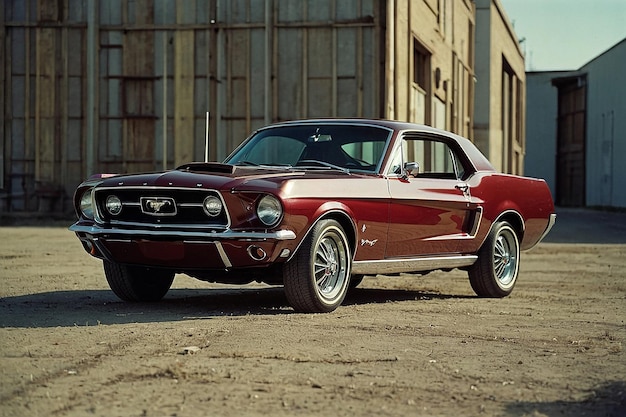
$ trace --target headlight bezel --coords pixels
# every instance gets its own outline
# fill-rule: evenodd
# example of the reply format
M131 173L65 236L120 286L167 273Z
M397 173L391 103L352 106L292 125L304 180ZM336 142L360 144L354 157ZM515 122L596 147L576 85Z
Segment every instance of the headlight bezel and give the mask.
M95 207L93 197L93 193L94 187L91 187L84 190L78 200L78 208L81 215L86 218L90 220L95 220Z
M273 227L279 224L283 217L284 213L283 205L279 198L271 194L264 194L258 201L256 207L256 215L260 222L265 226L269 228Z

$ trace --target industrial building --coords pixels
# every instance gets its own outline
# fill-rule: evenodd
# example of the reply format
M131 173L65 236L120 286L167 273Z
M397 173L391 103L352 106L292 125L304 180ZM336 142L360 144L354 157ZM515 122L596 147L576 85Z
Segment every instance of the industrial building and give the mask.
M622 159L626 152L626 102L626 86L623 81L623 75L626 71L626 38L577 70L552 72L527 72L528 87L527 110L528 117L527 136L526 174L546 178L558 205L576 207L626 208L626 181L621 169Z
M69 212L73 188L91 173L121 173L172 168L187 161L203 160L207 111L210 137L209 160L221 160L254 129L272 122L313 117L360 117L393 119L423 123L459 133L475 141L500 171L522 173L524 149L524 58L499 0L183 0L6 0L1 8L0 46L3 119L0 126L0 212L40 211Z

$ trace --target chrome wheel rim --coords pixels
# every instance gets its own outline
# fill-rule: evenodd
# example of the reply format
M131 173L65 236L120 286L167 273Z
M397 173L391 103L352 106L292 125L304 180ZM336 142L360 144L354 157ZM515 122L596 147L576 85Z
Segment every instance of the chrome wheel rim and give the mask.
M313 272L317 290L321 297L327 301L331 301L340 296L346 283L348 266L348 261L346 245L343 239L336 231L332 230L323 235L319 240L314 253Z
M518 259L519 254L517 240L514 233L510 230L504 228L498 236L495 242L493 258L493 265L496 279L502 287L507 287L513 283L517 275Z

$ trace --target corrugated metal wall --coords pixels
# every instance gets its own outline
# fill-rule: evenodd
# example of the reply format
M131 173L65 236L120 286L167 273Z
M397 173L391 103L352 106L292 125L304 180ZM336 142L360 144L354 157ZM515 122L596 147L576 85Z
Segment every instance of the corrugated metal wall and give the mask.
M589 206L612 207L626 208L626 180L623 160L626 155L626 102L626 83L622 80L626 71L626 39L624 39L580 69L588 73L586 132L587 139L586 148L586 202Z
M46 203L62 195L65 191L65 186L75 177L81 177L84 173L82 168L81 139L84 133L84 59L85 9L83 1L66 0L64 7L60 7L60 2L44 1L4 1L1 11L3 26L0 37L3 58L0 73L3 94L2 101L3 122L0 128L2 134L2 174L0 209L17 210L47 209Z
M0 77L3 86L0 170L0 211L68 211L72 191L83 178L95 172L129 172L167 168L204 157L205 112L211 111L210 160L221 160L254 129L272 121L321 116L383 117L381 101L382 48L384 44L379 0L334 0L310 2L295 0L6 0L1 7L0 56L3 62Z
M212 62L219 83L215 86L216 131L219 145L214 154L221 158L252 130L269 122L311 117L335 116L344 117L382 117L382 112L379 97L381 66L379 48L381 34L377 0L354 0L306 2L298 0L279 0L266 2L250 0L219 2L216 12L216 19L223 28L217 31L215 49L218 55Z

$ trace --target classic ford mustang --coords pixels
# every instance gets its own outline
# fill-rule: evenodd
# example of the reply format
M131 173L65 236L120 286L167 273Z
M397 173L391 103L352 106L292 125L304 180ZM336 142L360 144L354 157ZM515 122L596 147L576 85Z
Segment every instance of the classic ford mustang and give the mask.
M519 275L520 251L532 248L549 232L556 218L552 197L544 180L500 174L469 140L431 127L392 121L355 119L323 119L277 123L257 130L222 163L189 163L167 172L122 175L95 175L78 187L74 200L78 221L71 226L88 253L103 260L106 278L115 295L126 301L157 301L167 293L177 272L206 281L243 284L255 281L283 285L288 302L298 312L329 312L339 307L350 288L359 284L364 275L431 272L459 268L467 271L472 288L480 297L504 297L511 293Z

